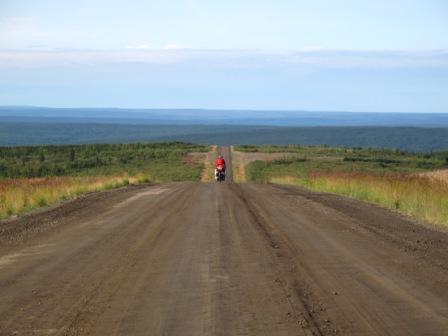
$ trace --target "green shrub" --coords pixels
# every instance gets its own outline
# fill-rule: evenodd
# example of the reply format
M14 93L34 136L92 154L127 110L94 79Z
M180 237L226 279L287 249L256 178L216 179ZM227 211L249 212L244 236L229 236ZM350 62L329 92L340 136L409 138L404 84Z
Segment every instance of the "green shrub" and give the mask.
M8 207L6 211L7 216L12 216L14 213L14 209L10 207Z
M45 197L42 196L38 198L36 204L40 207L46 206L47 205L47 201L46 201Z
M144 177L141 177L138 179L138 183L142 184L143 183L147 183L151 182L150 178L146 176L142 176Z
M182 156L190 152L204 152L209 150L208 146L177 142L165 142L163 143L106 144L71 145L57 146L0 147L0 178L11 178L57 176L69 176L84 175L88 176L99 175L114 175L124 171L134 173L139 170L145 169L150 170L154 168L158 169L161 165L177 167L182 161ZM169 180L178 176L178 172L158 170L164 175L162 179ZM192 166L189 178L199 178L196 169ZM191 168L183 167L184 171Z

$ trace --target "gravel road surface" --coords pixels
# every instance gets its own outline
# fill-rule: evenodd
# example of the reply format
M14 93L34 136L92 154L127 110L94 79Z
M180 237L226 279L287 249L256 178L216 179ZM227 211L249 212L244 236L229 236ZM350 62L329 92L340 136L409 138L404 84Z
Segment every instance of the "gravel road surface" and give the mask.
M419 225L404 217L374 206L335 195L311 192L297 187L251 183L235 184L230 179L225 183L176 183L139 186L89 195L58 207L0 224L0 335L334 335L448 335L448 234Z

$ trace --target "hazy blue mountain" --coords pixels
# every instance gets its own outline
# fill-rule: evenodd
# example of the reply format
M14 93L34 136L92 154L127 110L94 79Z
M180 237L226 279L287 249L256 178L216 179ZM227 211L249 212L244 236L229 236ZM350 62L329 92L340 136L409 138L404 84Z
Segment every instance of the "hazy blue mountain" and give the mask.
M226 145L237 144L322 144L334 146L396 148L413 151L435 151L448 149L448 128L398 127L383 127L379 126L371 127L360 126L318 127L300 127L221 125L168 125L87 123L1 122L0 127L0 146L34 145L39 144L69 144L92 143L121 143L143 141L153 142L166 141L182 141L198 143Z
M42 144L62 144L112 142L159 141L172 140L225 145L234 144L320 144L348 146L400 148L415 151L448 150L448 114L420 113L369 113L290 111L254 111L179 109L55 108L35 107L0 107L0 146L8 146Z
M433 127L448 127L448 114L436 113L369 113L317 111L283 111L221 110L183 109L128 109L106 108L57 108L35 107L0 107L0 122L71 123L109 123L128 124L207 125L218 125L222 124L231 125L297 126L305 127L314 126L398 126Z

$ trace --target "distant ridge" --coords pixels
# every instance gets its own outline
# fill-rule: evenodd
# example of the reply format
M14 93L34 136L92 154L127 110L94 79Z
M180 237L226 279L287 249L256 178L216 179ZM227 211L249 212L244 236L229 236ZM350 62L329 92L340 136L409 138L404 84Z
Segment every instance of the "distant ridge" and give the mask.
M384 126L429 127L448 127L448 113L444 113L370 112L313 111L257 110L218 110L196 109L137 109L115 108L57 108L30 106L0 106L0 122L32 122L59 123L63 122L78 123L94 123L166 125L233 125L276 126L297 126L304 127L327 126Z

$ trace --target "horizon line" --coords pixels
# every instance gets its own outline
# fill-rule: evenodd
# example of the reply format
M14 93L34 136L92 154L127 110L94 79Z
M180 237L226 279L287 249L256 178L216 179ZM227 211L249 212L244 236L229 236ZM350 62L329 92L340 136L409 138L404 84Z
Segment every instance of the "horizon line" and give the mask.
M212 108L190 107L121 107L103 106L99 107L83 106L52 106L30 105L0 105L0 109L7 108L28 108L51 109L58 109L62 110L75 109L80 109L99 110L103 109L116 110L132 110L136 111L138 110L153 111L157 110L168 111L215 111L244 112L276 112L299 113L307 112L316 113L351 113L374 114L444 114L448 114L448 111L444 112L429 112L407 111L368 111L330 110L296 109L257 109L243 108L239 109L237 108L228 109L224 108Z

